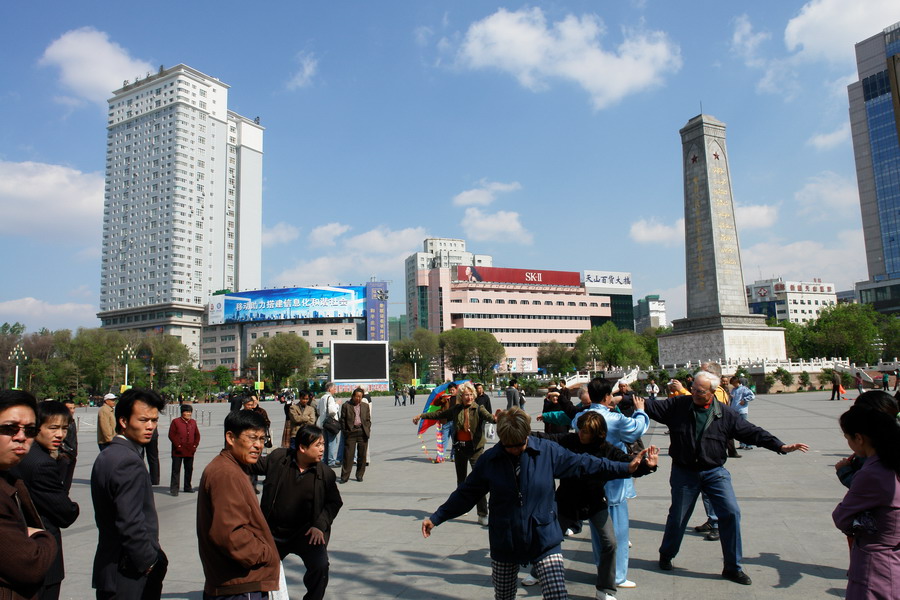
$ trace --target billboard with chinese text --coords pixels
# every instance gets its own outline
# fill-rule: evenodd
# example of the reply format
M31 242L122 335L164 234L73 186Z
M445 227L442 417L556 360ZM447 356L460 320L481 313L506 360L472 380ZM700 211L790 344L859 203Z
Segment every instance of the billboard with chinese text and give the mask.
M210 298L208 319L210 325L228 323L299 319L356 317L365 317L366 303L366 288L362 286L351 286L347 287L308 287L261 290L214 296Z
M614 288L624 291L630 291L632 287L631 273L625 272L598 271L592 270L584 270L584 277L585 287L591 287Z

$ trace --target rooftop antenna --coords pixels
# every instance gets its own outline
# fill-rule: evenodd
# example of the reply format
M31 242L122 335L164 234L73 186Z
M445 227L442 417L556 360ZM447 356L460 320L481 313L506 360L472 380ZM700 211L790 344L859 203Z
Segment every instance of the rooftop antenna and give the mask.
M702 101L701 99L700 104L700 112L701 116L703 114Z

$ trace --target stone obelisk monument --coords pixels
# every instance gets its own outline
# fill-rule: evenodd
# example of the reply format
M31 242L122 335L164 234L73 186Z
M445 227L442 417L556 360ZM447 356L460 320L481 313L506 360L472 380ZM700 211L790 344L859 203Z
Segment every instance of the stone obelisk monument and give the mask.
M684 195L687 307L687 318L673 321L673 333L659 337L660 364L667 365L712 360L784 360L786 356L783 329L766 327L764 316L749 314L743 277L735 218L728 157L725 141L725 124L708 115L700 115L693 118L680 130L684 171Z

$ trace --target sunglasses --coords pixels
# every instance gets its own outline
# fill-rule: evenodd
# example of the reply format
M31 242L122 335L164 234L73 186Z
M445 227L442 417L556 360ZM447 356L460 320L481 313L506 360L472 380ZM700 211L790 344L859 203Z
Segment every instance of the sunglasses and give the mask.
M2 424L0 427L0 435L11 437L16 436L21 429L27 438L35 438L39 431L39 427L33 425L27 426L21 426L17 424Z

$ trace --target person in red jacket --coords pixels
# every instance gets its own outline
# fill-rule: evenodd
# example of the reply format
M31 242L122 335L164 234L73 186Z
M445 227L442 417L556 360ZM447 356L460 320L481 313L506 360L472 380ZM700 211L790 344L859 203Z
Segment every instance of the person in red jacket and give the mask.
M173 463L170 484L170 494L178 497L179 489L179 482L182 465L184 465L184 492L189 493L195 492L191 484L194 456L200 441L200 433L196 422L192 417L193 410L191 404L183 404L181 408L181 417L173 420L170 425L168 436L172 444L172 457Z

